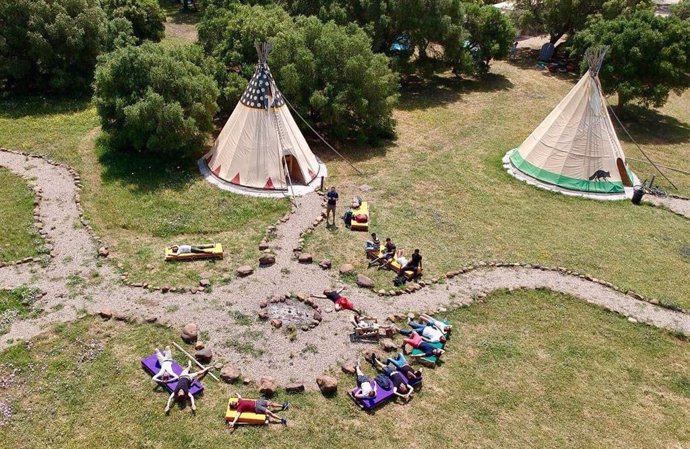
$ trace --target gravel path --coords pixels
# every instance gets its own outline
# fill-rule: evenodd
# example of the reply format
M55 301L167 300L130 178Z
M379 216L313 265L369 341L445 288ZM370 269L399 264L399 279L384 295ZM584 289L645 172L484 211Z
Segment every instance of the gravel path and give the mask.
M668 197L664 198L654 196L650 195L644 195L643 200L648 202L656 206L662 206L667 208L679 215L683 216L690 219L690 201L684 199Z
M8 333L0 337L0 349L19 339L29 339L48 329L51 324L70 321L85 313L96 313L105 307L134 320L156 315L159 321L179 328L192 320L199 324L204 338L214 351L214 357L240 366L244 377L256 379L268 374L282 384L301 380L310 388L314 388L313 378L341 362L354 359L368 344L351 342L348 312L334 313L330 300L315 299L322 312L322 323L308 332L299 331L291 338L287 331L274 329L269 323L256 321L261 300L291 292L309 294L337 284L334 272L320 269L317 264L299 264L292 255L302 230L311 225L321 212L322 198L315 193L298 199L298 207L287 222L278 226L277 237L269 243L276 256L276 265L257 269L252 276L237 279L228 285L214 286L210 293L163 293L123 285L110 263L98 263L97 242L80 223L75 183L67 168L53 165L42 159L0 151L0 164L30 180L40 191L40 217L53 244L54 257L46 269L34 263L0 268L0 288L10 288L24 283L41 288L47 294L35 304L44 312L38 318L15 322ZM659 307L582 278L538 269L501 267L475 270L413 293L394 297L379 297L370 291L351 287L345 292L359 308L382 318L395 313L423 312L467 304L493 290L504 288L545 288L565 293L648 324L690 335L690 315ZM78 276L85 281L75 285L74 276Z

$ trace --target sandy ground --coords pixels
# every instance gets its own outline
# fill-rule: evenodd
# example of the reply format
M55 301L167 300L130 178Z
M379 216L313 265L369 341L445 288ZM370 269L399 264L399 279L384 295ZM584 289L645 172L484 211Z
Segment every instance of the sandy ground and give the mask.
M372 347L369 343L352 342L349 312L335 312L329 300L315 299L316 304L324 311L322 323L310 331L297 330L297 338L290 338L287 332L275 329L267 322L255 321L262 300L291 292L318 293L327 287L337 285L337 270L323 270L316 264L300 264L291 256L302 230L310 226L321 211L322 198L314 193L298 199L298 208L288 221L278 227L278 237L269 243L276 254L276 264L267 268L257 268L254 274L246 278L239 278L227 285L214 285L211 293L165 293L122 285L112 263L98 259L96 241L79 221L77 189L67 168L53 165L42 159L0 150L0 164L25 178L40 191L40 217L54 246L55 257L46 268L31 264L0 268L0 288L10 288L23 284L39 287L47 294L35 305L43 311L38 318L15 322L7 334L0 336L0 349L18 340L32 338L49 328L51 324L73 320L83 313L96 313L105 307L139 320L152 315L158 317L158 321L180 328L191 320L199 325L204 339L214 350L214 358L240 366L243 376L256 379L268 374L282 384L295 381L304 381L308 388L315 388L313 378L345 361L357 358L361 351ZM371 314L383 318L393 313L424 312L470 304L477 297L501 288L547 288L572 295L583 300L651 325L690 335L690 315L661 308L586 279L557 272L518 267L502 267L475 270L413 293L394 297L381 297L368 290L351 287L344 292L356 305ZM88 281L85 285L73 286L75 274Z
M660 206L665 207L669 209L679 215L681 215L687 218L690 218L690 201L682 199L668 197L664 198L651 195L645 195L642 200L652 204L656 206Z

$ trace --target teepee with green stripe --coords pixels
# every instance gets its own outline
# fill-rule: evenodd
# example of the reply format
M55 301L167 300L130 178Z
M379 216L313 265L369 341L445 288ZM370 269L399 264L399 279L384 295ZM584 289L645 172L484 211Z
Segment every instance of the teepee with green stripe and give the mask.
M607 48L589 49L585 56L589 64L589 70L568 94L520 146L508 153L509 164L522 174L537 181L563 190L601 195L623 195L626 187L632 186L633 175L628 169L624 153L608 113L606 100L603 95L598 76Z

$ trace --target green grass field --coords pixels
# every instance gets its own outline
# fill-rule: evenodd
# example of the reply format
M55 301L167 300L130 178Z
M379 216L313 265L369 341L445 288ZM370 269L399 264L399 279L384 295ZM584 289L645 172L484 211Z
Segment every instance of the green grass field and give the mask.
M690 284L683 280L690 278L690 221L653 207L635 207L629 202L602 202L568 197L539 189L517 181L504 171L501 160L507 151L518 146L572 87L571 82L546 75L539 71L496 62L487 81L482 84L442 76L424 85L408 87L396 112L398 141L379 149L356 152L353 158L365 175L359 177L346 163L329 157L329 185L337 185L345 204L356 194L370 201L372 218L371 227L382 239L389 236L409 254L415 247L422 250L427 274L441 274L476 260L524 261L565 267L590 274L663 301L690 307ZM336 230L319 229L309 241L309 250L320 257L330 257L336 264L348 262L377 281L378 286L392 288L392 273L367 268L363 247L367 235L349 232L342 225ZM656 142L650 153L666 153L670 165L684 164L688 160L689 92L681 98L671 98L668 117L664 108L656 116L675 125L647 125ZM629 157L636 155L635 147L622 140ZM372 188L365 194L358 187L365 184ZM637 128L637 134L648 128Z
M34 194L23 179L4 168L0 168L0 218L0 227L3 231L0 235L0 262L7 262L19 260L28 257L34 257L42 250L43 242L33 225L33 208Z
M241 428L233 433L222 425L226 398L238 390L246 396L254 396L252 389L218 384L208 378L205 396L198 401L198 415L175 407L167 418L163 412L167 394L156 392L139 365L139 358L177 335L156 325L129 325L86 318L35 339L30 350L22 342L0 354L0 373L6 376L9 362L23 370L1 400L9 404L14 412L9 424L0 427L4 447L189 447L350 447L356 441L370 447L683 447L690 442L690 347L687 342L653 328L629 323L626 319L562 295L541 291L519 291L494 293L486 301L448 314L457 327L443 366L425 372L425 385L409 405L388 404L371 416L359 410L344 395L354 381L341 375L338 397L329 400L316 393L293 396L279 394L276 401L291 400L290 410L283 413L290 421L288 428Z

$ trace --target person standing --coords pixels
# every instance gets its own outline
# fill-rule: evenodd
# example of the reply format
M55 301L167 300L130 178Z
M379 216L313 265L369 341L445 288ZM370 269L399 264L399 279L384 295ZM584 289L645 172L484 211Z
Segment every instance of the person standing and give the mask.
M332 213L333 217L333 221L332 225L335 226L336 214L336 207L337 201L339 196L336 190L335 186L332 186L330 190L327 194L327 226L330 225L329 218Z

